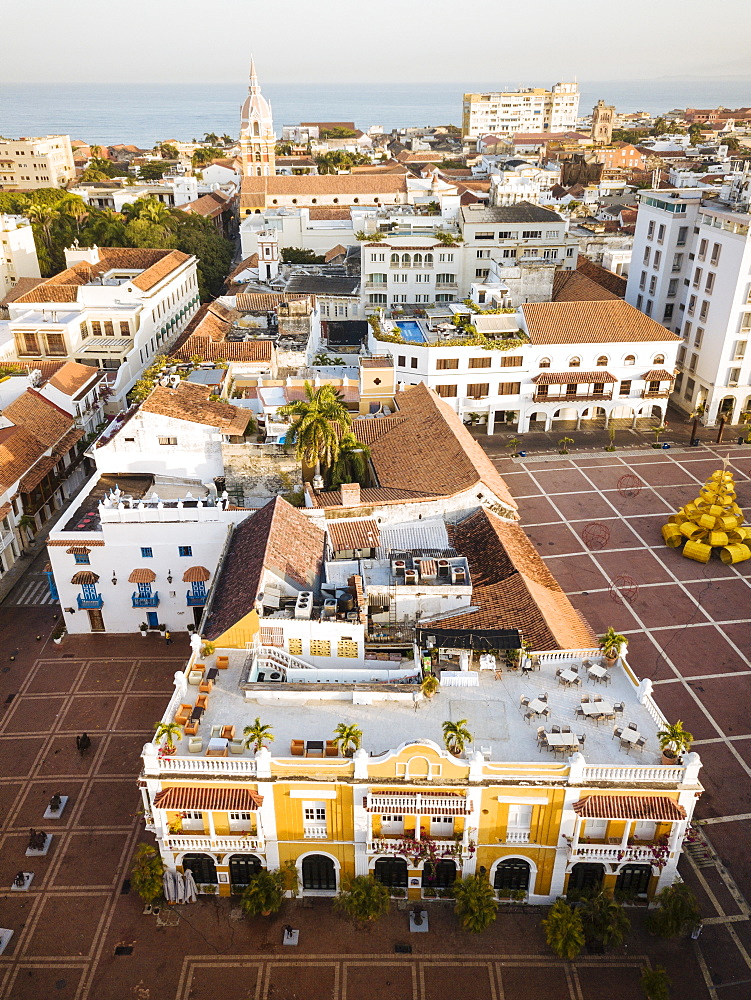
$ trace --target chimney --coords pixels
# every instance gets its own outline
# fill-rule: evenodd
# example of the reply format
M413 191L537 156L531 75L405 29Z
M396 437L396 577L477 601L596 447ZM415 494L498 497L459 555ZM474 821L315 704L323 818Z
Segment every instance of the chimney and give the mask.
M343 507L352 507L360 505L360 483L344 483L340 485L341 495L341 503Z

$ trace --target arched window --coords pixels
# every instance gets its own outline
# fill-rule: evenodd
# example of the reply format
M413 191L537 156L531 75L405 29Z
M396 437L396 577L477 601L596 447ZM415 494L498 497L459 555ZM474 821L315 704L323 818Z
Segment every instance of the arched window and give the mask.
M262 866L259 858L254 855L232 855L229 859L230 882L233 887L244 887L248 885L254 876L261 870Z
M260 136L260 131L259 124L256 120L253 125L253 132L254 136Z
M327 856L314 854L304 858L302 862L302 880L304 889L313 890L336 890L336 872L333 860Z
M257 151L255 154L255 161L257 162L261 162L261 153Z
M204 854L186 854L183 858L183 870L190 869L197 884L217 884L218 880L216 870L214 857Z
M635 365L636 360L634 355L629 355L624 358L624 366L631 366Z
M607 366L608 362L608 357L603 355L598 357L596 364L599 367L603 367Z
M408 882L408 870L406 861L398 858L383 858L376 861L374 867L374 876L375 880L386 886L393 888L407 888Z
M448 888L452 885L456 879L456 866L455 862L449 859L442 859L435 863L430 861L426 861L423 868L422 877L422 887L435 889Z
M500 862L496 867L493 884L495 891L506 890L526 890L529 886L531 868L528 862L518 858L514 858Z
M653 359L653 364L664 364L665 362L665 356L662 354L657 354Z
M413 262L414 266L422 266L423 258L421 253L415 253L413 257Z
M424 258L424 262L426 266L432 265L433 263L433 254L431 253L426 253Z
M568 892L584 892L591 890L598 892L601 888L605 872L604 864L596 863L591 863L579 862L573 866L569 877L568 886Z
M390 260L391 264L398 265L399 263L399 255L396 253L392 253L390 257Z
M262 174L262 172L261 167L257 167L257 176L261 176Z
M546 357L541 359L539 363L539 368L550 368L551 364L551 359Z
M410 254L403 254L401 260L402 266L410 266L411 262L411 258Z
M581 359L578 357L572 357L569 362L569 368L579 368L581 365Z
M615 886L616 891L620 891L638 895L644 895L647 893L652 874L652 869L650 864L625 864L618 874Z

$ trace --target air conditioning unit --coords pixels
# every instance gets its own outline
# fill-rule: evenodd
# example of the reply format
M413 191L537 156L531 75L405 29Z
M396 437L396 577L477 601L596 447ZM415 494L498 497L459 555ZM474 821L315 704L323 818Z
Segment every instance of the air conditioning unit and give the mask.
M406 569L405 572L405 579L404 581L406 585L416 585L419 580L419 572L414 569Z
M463 585L467 583L467 575L466 570L462 567L451 567L451 580L452 584L456 584Z
M442 578L447 578L450 576L451 566L449 560L445 559L439 559L438 562L438 576Z
M336 598L326 598L323 603L322 612L322 617L327 618L336 617L338 603Z
M298 594L295 604L294 618L298 619L311 619L313 604L313 593L309 591L304 591Z
M396 576L400 576L405 573L406 565L406 561L403 559L392 559L391 564L391 570L392 574Z

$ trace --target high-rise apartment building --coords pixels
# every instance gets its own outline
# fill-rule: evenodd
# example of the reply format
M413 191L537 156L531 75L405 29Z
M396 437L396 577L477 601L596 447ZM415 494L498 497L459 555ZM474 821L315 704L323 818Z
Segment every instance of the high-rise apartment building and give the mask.
M751 329L751 294L748 287L751 268L750 216L747 208L719 198L707 198L705 189L676 189L642 191L626 297L627 301L681 335L683 342L677 354L679 370L674 387L673 402L685 411L701 410L705 424L714 424L723 414L729 422L738 423L741 413L751 406L751 354L746 350Z
M0 190L32 190L51 187L65 187L74 179L75 171L69 135L51 135L46 137L11 139L0 139Z
M580 95L578 85L574 83L556 83L550 91L543 88L525 88L513 91L477 93L464 93L462 133L464 139L474 139L486 133L511 134L518 132L564 132L576 128Z
M32 227L27 219L19 216L0 215L0 298L4 298L9 291L16 286L19 278L40 278L39 266Z

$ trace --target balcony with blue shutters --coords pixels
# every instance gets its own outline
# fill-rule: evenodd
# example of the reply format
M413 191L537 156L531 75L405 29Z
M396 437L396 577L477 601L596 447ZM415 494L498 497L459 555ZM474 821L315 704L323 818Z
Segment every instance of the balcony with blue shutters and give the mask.
M198 566L194 566L187 569L183 575L183 582L190 583L191 588L186 594L186 602L188 607L204 607L206 602L206 583L210 578L210 571L204 567Z
M133 571L129 577L129 582L136 584L137 590L132 593L132 606L135 608L153 608L159 606L159 596L158 592L152 592L152 584L156 578L156 574L151 570L147 568L141 568Z

